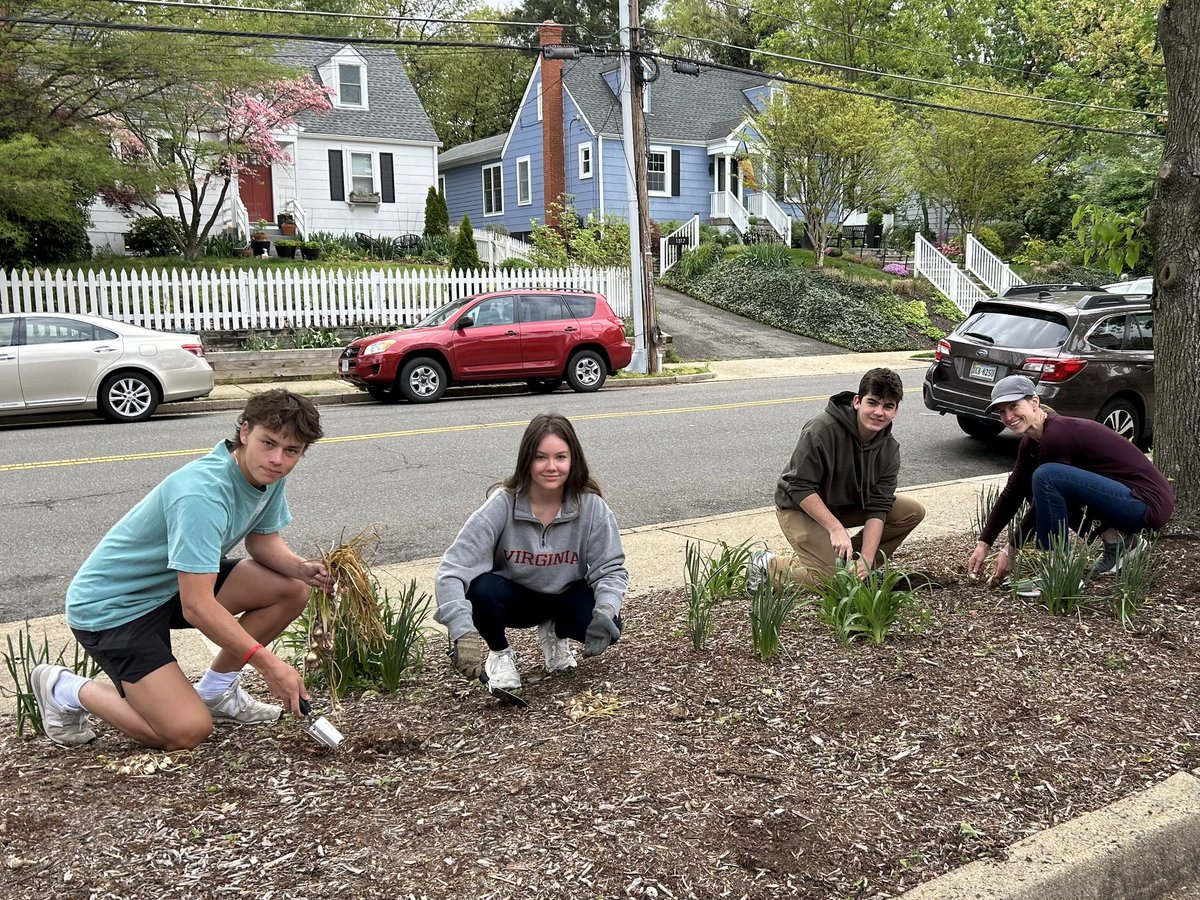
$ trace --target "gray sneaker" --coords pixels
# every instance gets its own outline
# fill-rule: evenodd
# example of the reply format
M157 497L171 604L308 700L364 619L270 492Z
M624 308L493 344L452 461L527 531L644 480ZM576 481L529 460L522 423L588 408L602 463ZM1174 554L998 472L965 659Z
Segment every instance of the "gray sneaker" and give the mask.
M1116 575L1124 565L1132 561L1149 548L1149 542L1138 534L1124 534L1115 541L1102 541L1102 554L1093 566L1090 572L1090 577Z
M561 673L576 669L578 662L567 639L558 638L553 620L540 623L537 630L538 638L543 654L546 671L553 674Z
M278 721L283 711L281 706L259 702L250 697L241 687L241 675L220 695L211 699L202 698L215 722L228 722L240 724L267 724Z
M41 716L43 733L55 743L64 747L73 747L85 744L95 739L96 735L87 722L88 714L86 710L75 711L65 709L53 698L53 687L61 674L68 671L65 666L42 664L35 667L30 678L35 701Z
M769 562L775 555L766 550L759 550L752 553L746 571L746 595L752 595L765 583L769 576Z

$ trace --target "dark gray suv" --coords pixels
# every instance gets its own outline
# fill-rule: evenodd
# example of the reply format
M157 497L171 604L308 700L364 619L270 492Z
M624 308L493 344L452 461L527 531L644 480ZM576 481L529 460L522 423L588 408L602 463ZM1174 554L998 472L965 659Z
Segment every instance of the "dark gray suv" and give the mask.
M1061 414L1098 420L1136 444L1145 445L1150 440L1154 406L1153 315L1150 296L1112 294L1096 286L1044 284L1016 286L1001 297L977 303L965 321L938 344L935 360L927 372L923 388L925 406L940 413L954 413L962 430L973 437L992 438L1004 429L997 416L986 413L993 384L1009 374L1028 375L1037 385L1042 402Z

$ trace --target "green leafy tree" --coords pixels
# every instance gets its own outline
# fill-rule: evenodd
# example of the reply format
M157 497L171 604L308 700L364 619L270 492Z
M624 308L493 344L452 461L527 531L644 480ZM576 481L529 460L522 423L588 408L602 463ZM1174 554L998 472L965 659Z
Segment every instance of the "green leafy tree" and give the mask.
M464 216L458 230L451 261L452 268L463 270L477 270L483 267L478 254L478 250L473 234L473 230L468 216Z
M754 139L776 181L783 181L785 195L802 211L806 232L822 265L829 236L854 209L889 204L899 189L905 148L896 136L903 133L899 118L889 106L866 97L842 94L805 86L789 85L781 96L774 97L752 121L757 135Z
M914 130L914 183L921 193L944 204L950 211L952 220L962 232L969 232L1037 192L1047 176L1047 167L1054 138L1044 127L1013 120L934 109L924 110ZM1003 116L1027 118L1039 112L1031 100L979 94L966 96L959 93L938 95L943 102Z
M652 33L665 52L727 65L748 67L754 64L751 49L764 38L752 24L752 6L729 3L712 3L707 0L668 0L663 6L661 17ZM766 24L771 31L778 30L776 25ZM768 23L772 20L759 19Z
M1072 220L1077 240L1083 249L1084 264L1089 265L1098 262L1115 275L1119 275L1128 270L1135 271L1149 248L1148 239L1143 230L1143 222L1140 216L1126 214L1094 204L1084 204L1079 207Z

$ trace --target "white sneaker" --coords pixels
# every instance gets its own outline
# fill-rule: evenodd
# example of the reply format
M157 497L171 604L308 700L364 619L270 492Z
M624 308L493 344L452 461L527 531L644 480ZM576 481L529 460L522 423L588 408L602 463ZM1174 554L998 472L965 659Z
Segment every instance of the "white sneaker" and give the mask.
M554 674L568 671L577 668L578 662L570 647L569 640L558 638L555 629L555 623L551 621L545 621L538 626L538 639L543 653L546 672Z
M484 664L484 672L489 690L516 691L521 690L521 681L517 670L515 653L511 647L500 651L490 650Z
M760 550L752 552L746 571L746 595L753 595L766 581L769 577L769 561L776 555L766 550Z
M74 711L65 709L53 698L53 688L61 674L67 671L65 666L42 664L36 666L29 677L36 705L40 714L43 733L55 743L64 747L80 746L94 740L96 735L87 722L88 714L86 710Z
M264 703L253 699L241 687L241 675L221 694L211 699L202 699L215 722L230 722L240 724L267 724L277 721L282 713L282 706Z

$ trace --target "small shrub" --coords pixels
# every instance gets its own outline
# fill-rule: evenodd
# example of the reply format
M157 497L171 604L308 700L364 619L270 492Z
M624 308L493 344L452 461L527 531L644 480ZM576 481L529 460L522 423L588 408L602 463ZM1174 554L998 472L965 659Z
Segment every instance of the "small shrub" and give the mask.
M866 221L868 225L882 225L884 220L885 215L883 211L879 209L871 209L868 211Z
M451 266L456 269L463 270L477 270L482 268L470 221L468 216L464 216L460 224L451 259Z
M234 256L234 249L238 245L232 233L223 232L208 237L204 243L203 256L213 258L229 258Z
M839 248L835 246L825 247L824 256L831 258L839 258L843 255L843 251Z
M1001 242L1003 250L1002 255L1007 258L1016 253L1021 247L1025 233L1025 228L1022 222L1015 221L1002 221L994 223L990 226Z
M864 266L868 268L879 270L883 269L883 263L877 256L871 255L858 255L854 260L856 264Z
M144 216L134 220L125 236L125 248L133 254L156 257L176 255L181 252L183 244L183 225L179 219L154 216Z
M903 278L907 278L911 276L910 270L904 265L900 263L888 263L882 267L882 272Z
M892 249L911 251L915 244L915 237L921 227L915 222L901 222L893 225L888 234L887 246Z
M787 269L792 267L793 259L790 251L785 245L778 243L759 243L748 245L744 248L741 255L743 260L748 264L761 268L772 269Z
M507 271L530 269L536 268L531 262L517 257L510 257L501 261L497 267Z
M994 229L986 225L980 227L975 234L975 238L986 249L998 257L1003 257L1005 254L1004 243Z

